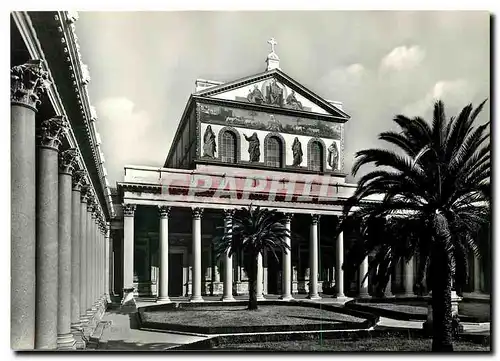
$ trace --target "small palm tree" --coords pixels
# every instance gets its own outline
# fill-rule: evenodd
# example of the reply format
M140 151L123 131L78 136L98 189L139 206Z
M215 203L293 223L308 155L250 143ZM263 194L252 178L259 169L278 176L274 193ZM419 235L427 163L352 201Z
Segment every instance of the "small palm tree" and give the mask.
M249 299L248 310L258 310L256 289L257 281L257 259L266 249L272 253L278 262L277 249L289 251L290 247L285 240L291 236L290 231L286 228L284 215L279 213L275 210L262 209L258 207L254 208L250 206L247 208L242 208L234 214L232 221L232 225L220 235L216 236L213 240L217 259L226 254L232 255L243 251L246 256L244 259L244 268L247 273L249 280ZM220 231L226 227L217 227Z
M478 126L472 125L483 107L484 102L475 109L470 105L463 108L457 117L446 120L443 102L439 101L434 105L433 121L431 126L419 117L410 119L402 115L396 116L394 120L402 130L401 132L382 132L378 138L399 147L401 152L378 149L367 149L357 153L353 171L354 176L361 166L371 163L386 168L375 170L361 177L356 192L345 204L341 230L354 221L358 226L360 238L348 252L343 267L352 273L367 255L374 253L374 258L369 267L379 288L385 288L390 275L399 261L406 262L416 255L420 259L417 284L421 285L425 278L432 293L433 327L432 351L453 351L451 295L452 287L460 288L467 280L467 258L469 250L479 256L478 239L479 230L490 222L490 151L488 123ZM369 201L379 195L380 202Z

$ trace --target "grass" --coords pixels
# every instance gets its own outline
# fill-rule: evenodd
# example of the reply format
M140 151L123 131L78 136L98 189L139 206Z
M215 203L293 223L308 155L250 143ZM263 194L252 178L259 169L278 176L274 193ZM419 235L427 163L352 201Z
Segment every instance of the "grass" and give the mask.
M165 311L145 311L142 316L145 322L153 322L173 324L179 324L203 327L248 326L277 326L315 324L331 324L347 322L363 322L365 319L315 308L296 306L287 306L265 305L259 306L259 309L255 311L250 311L246 309L246 305L237 306L229 305L220 305L218 306L205 306L193 308L180 309Z
M378 337L380 338L355 339L351 340L339 339L310 340L296 341L267 342L230 344L216 346L214 349L256 351L304 351L308 352L312 351L343 352L395 352L399 351L412 352L426 352L431 350L431 339L418 338L412 339L408 339L397 337ZM454 351L465 351L490 352L490 345L483 345L462 341L458 341L454 343Z

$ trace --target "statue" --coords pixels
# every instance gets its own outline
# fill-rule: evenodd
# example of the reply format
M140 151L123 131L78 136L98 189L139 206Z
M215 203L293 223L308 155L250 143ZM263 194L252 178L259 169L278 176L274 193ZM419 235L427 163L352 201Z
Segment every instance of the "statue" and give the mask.
M274 105L283 106L283 89L278 86L276 79L273 78L270 84L266 87L267 91L266 96L266 102L271 105Z
M215 157L216 147L215 135L210 125L208 125L205 132L204 136L203 155L205 157L213 158Z
M296 99L295 92L293 89L291 93L287 98L285 103L294 109L298 109L302 110L303 108L302 103Z
M299 140L296 136L292 145L293 159L293 166L300 166L301 162L302 164L303 157L303 153L300 141Z
M249 142L249 146L248 150L250 158L250 162L259 162L260 156L260 142L258 138L258 136L256 132L255 132L249 137L244 134L245 139Z
M328 151L328 163L333 170L337 170L338 168L338 161L339 153L337 145L335 141L329 146Z
M258 86L256 83L253 90L249 90L249 93L247 97L247 100L252 103L262 104L264 101L264 96L260 90L259 91Z

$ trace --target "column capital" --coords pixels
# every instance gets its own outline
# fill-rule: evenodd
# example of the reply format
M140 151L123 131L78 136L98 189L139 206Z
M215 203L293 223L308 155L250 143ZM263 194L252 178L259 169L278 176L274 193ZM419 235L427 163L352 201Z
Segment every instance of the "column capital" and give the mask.
M292 218L293 218L293 214L291 213L283 213L284 217L287 222L291 222Z
M320 219L321 215L317 214L311 214L311 223L314 224L318 224Z
M136 209L136 205L134 204L123 204L123 216L126 217L133 217Z
M11 103L20 103L36 110L36 106L40 103L40 96L46 89L50 83L48 80L48 72L43 69L42 64L43 60L37 59L28 61L24 64L11 67Z
M203 208L201 208L195 207L197 208L192 208L192 215L194 219L201 219L203 212Z
M69 174L71 175L77 164L78 152L76 148L71 148L66 150L59 153L59 172L62 173Z
M83 175L81 179L81 202L86 203L88 199L90 193L90 189L88 183L87 183L85 175Z
M46 119L41 122L40 129L40 133L38 137L40 142L40 146L52 148L58 150L61 140L63 134L67 128L67 123L62 115L58 115L53 117Z
M159 205L158 208L159 214L161 219L162 218L167 218L170 216L171 208L170 206Z
M223 211L224 215L224 219L227 220L231 221L235 213L235 209L224 209Z
M83 186L85 185L85 171L81 170L75 170L72 175L72 186L73 190L77 191L81 191Z

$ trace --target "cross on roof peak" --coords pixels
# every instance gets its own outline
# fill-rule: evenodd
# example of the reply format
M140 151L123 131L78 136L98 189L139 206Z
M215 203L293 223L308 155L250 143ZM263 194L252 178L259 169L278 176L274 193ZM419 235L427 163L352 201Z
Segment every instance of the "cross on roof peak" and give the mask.
M272 51L274 54L275 50L275 45L277 45L278 44L274 38L272 37L271 39L266 42L270 44L272 48Z

